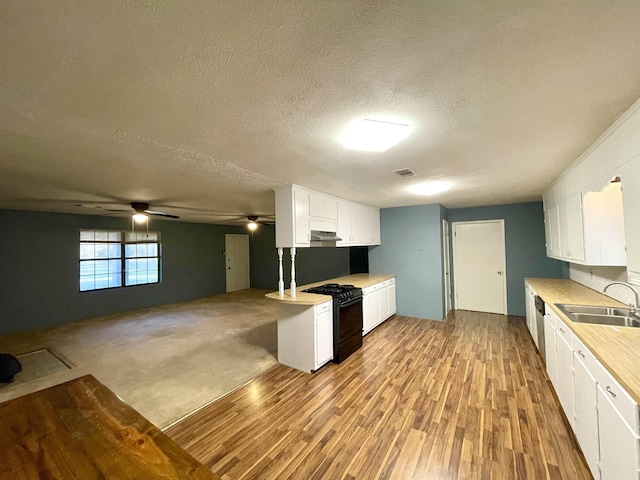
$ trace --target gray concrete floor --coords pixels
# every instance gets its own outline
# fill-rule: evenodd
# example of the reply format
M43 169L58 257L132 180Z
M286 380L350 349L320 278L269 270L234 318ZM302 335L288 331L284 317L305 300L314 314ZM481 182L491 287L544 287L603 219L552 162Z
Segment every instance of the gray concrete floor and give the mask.
M264 298L265 290L251 289L187 302L145 309L34 331L0 336L0 351L17 355L46 348L72 368L57 371L41 378L33 378L28 371L18 374L14 383L0 387L0 402L42 389L87 374L93 375L158 427L163 428L252 379L277 363L277 304Z

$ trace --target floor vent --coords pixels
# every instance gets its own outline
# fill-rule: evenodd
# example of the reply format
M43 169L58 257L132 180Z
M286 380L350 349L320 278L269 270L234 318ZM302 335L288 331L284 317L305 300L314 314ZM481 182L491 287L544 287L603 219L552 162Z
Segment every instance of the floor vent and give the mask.
M403 169L397 170L393 172L402 177L411 177L416 175L416 173L410 169L407 168Z
M21 363L23 370L16 375L16 383L24 383L45 377L61 371L69 370L72 367L48 349L41 349L16 356Z

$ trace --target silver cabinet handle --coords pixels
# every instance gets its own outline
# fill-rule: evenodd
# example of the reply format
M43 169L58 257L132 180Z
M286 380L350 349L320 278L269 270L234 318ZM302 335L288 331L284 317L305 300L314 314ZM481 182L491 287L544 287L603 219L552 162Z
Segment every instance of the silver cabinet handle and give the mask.
M564 334L565 332L560 326L559 330Z
M606 386L606 391L615 398L617 395L611 390L609 386Z
M579 350L578 351L577 353L583 358L585 358L585 355L581 352L583 351Z

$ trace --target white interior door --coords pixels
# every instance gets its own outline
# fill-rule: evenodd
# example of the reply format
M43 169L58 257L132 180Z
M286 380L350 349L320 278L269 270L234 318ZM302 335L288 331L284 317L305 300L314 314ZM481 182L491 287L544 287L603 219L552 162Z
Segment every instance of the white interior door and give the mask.
M443 240L442 238L443 246L443 273L444 295L444 302L445 308L444 317L446 318L451 309L451 292L450 269L450 244L449 225L448 221L443 219Z
M249 251L249 236L241 234L225 234L225 241L226 271L226 291L229 292L250 288L250 274Z
M454 283L457 309L506 314L506 270L504 228L504 221L500 219L474 222L456 222L452 224L454 237L453 244Z

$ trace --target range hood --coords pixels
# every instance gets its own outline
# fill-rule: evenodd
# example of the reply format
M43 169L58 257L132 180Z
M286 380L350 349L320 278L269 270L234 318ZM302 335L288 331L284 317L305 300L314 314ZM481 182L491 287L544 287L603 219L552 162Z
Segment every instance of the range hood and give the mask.
M325 231L315 230L310 230L310 242L330 242L334 243L343 239L337 236L336 232Z

